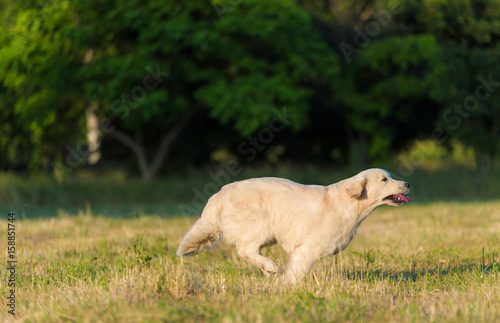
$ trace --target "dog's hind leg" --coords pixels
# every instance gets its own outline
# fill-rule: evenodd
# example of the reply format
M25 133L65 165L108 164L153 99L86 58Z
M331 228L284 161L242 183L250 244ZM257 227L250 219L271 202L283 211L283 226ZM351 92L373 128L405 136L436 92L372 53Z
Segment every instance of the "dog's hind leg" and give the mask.
M278 273L279 269L275 263L270 259L265 257L260 254L260 245L256 244L241 244L237 246L237 251L240 256L247 261L255 265L260 269L267 275L273 273Z

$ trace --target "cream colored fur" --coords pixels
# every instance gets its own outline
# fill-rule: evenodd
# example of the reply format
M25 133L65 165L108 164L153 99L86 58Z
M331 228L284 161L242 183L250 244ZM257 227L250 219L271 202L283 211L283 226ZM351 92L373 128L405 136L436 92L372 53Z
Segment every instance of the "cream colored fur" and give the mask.
M200 218L186 235L176 254L180 256L190 256L198 254L206 248L217 247L217 241L222 237L229 243L235 245L240 256L258 267L265 273L278 273L279 269L274 262L260 254L260 248L278 243L289 255L284 277L289 282L294 283L305 275L316 260L327 255L333 255L346 248L355 235L360 224L376 207L384 204L396 206L401 204L383 198L392 195L409 193L409 183L393 180L387 171L380 169L368 169L350 178L328 186L304 185L280 178L256 178L232 183L225 186L216 194L210 198Z

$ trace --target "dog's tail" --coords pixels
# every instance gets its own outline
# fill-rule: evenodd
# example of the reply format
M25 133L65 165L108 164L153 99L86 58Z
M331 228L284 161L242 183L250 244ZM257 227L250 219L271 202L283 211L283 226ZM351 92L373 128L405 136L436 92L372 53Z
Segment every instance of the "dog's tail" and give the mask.
M216 194L210 198L202 213L201 217L193 226L186 235L180 245L176 253L179 256L194 256L206 249L216 249L218 245L218 241L221 237L220 222L221 203L218 194Z

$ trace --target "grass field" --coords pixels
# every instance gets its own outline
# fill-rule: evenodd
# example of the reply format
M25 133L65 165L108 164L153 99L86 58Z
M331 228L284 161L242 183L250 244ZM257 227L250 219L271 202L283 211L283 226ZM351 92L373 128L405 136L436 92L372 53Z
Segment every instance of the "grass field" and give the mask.
M365 322L500 322L500 201L480 202L412 204L397 208L380 207L364 222L349 247L337 256L324 258L315 264L305 280L293 288L281 286L275 279L268 279L236 255L234 248L223 243L220 249L182 260L174 254L183 236L194 222L196 217L167 218L145 213L133 218L110 218L103 214L92 214L91 209L70 215L63 212L52 218L16 220L17 273L17 300L16 319L29 322L69 321L90 322L186 321L245 322L319 322L336 321ZM12 320L5 302L8 293L6 273L2 270L0 322ZM282 269L287 255L278 247L263 249L263 254L272 257ZM6 216L0 221L0 236L6 240L7 223Z

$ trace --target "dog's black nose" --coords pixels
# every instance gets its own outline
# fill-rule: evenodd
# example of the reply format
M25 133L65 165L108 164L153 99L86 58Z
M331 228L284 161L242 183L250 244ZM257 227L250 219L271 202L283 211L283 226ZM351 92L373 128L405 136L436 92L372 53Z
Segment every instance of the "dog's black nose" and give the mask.
M410 188L410 183L409 182L405 182L405 184L404 185L408 188Z

